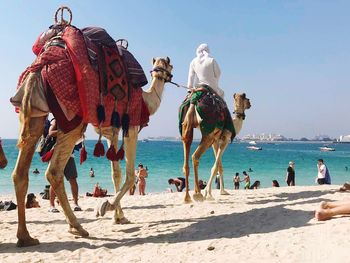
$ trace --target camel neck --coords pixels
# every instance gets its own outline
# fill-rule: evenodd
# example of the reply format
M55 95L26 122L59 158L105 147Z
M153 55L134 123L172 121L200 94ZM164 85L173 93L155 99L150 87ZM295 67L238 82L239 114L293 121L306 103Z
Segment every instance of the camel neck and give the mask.
M242 117L238 117L237 114L234 114L233 121L233 123L236 134L239 134L242 128L244 120Z
M145 102L148 108L150 115L153 115L158 109L160 105L164 88L164 80L156 78L153 78L150 86L148 90L144 91L143 91L142 95Z

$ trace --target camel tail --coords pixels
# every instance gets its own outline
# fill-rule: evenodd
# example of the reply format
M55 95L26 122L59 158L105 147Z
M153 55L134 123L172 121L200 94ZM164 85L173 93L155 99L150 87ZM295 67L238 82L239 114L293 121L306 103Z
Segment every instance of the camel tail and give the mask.
M18 149L23 147L30 136L30 122L32 109L31 100L33 87L35 86L36 79L34 76L34 74L30 73L27 77L26 84L24 90L24 95L22 101L22 103L19 115L20 121L22 127L19 139L17 145Z

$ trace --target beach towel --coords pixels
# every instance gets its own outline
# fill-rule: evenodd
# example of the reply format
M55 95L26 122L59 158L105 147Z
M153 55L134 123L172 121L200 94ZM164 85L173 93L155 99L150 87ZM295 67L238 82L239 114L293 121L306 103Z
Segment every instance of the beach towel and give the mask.
M225 102L222 97L215 93L210 87L206 85L202 85L193 92L187 96L181 105L179 111L179 131L182 136L182 123L190 104L191 103L195 105L195 108L201 118L200 129L203 134L208 134L212 132L217 128L221 130L227 129L232 133L231 140L232 141L236 134L230 114L227 106Z

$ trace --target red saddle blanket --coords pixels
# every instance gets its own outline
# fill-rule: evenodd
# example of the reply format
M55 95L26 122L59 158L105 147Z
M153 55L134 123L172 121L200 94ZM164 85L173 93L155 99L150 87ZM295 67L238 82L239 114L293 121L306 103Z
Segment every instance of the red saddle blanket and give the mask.
M130 125L137 126L147 126L149 113L143 101L142 94L142 89L138 87L130 89L128 85L125 68L122 60L117 50L107 47L103 49L106 74L107 79L104 87L101 87L100 79L98 73L93 68L90 63L82 32L73 26L69 26L64 29L60 40L66 48L61 45L49 45L39 53L32 65L23 72L19 80L19 84L23 81L29 72L33 72L41 70L42 76L47 83L50 89L47 98L50 109L54 115L61 115L58 119L58 125L63 131L67 132L72 129L77 125L77 116L85 123L90 123L96 126L99 124L97 116L97 106L102 103L105 108L105 120L101 126L110 126L111 115L115 108L120 115L128 111L130 119ZM107 91L101 99L100 94L100 88ZM76 125L67 125L72 119Z

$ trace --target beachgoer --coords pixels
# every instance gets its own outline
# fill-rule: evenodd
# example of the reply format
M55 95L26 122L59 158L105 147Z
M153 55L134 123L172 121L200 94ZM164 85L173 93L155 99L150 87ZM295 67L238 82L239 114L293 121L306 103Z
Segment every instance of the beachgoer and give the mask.
M318 174L316 179L318 184L320 185L327 184L331 184L330 175L327 167L324 163L323 159L318 159L317 166Z
M250 189L258 189L260 186L260 181L258 180L254 182L249 188Z
M349 182L345 182L347 183L344 183L342 187L340 187L339 191L343 192L346 191L350 190L350 183Z
M148 173L146 169L144 168L142 163L139 163L137 172L136 173L137 179L138 177L139 193L141 195L145 195L146 179L144 179L148 177Z
M242 181L246 182L245 183L244 189L249 189L250 187L250 178L246 171L243 171L244 179Z
M220 176L218 173L215 178L216 189L220 189Z
M295 164L292 160L291 162L290 160L289 165L287 169L287 172L285 180L288 186L295 186L295 170L294 166Z
M34 169L33 174L40 174L40 172L36 167L35 170Z
M93 191L93 195L91 196L96 197L105 197L107 194L107 189L103 189L100 187L98 181L95 186Z
M181 177L178 177L174 178L170 178L168 181L168 183L169 185L174 184L177 190L177 192L182 192L185 187L186 187L186 183L184 182L186 182L185 178Z
M241 180L240 179L239 174L237 171L233 179L234 185L234 189L239 189Z
M76 211L82 211L82 210L78 204L78 186L77 179L78 175L73 153L72 154L68 160L68 161L64 170L64 175L67 181L69 181L73 198L74 206L73 210ZM55 213L59 212L57 208L55 208L55 199L56 195L51 185L50 190L50 207L49 212L53 212ZM58 129L57 127L56 120L52 120L51 123L51 127L50 125L48 136L55 137L57 136Z
M39 203L36 199L36 195L35 197L34 193L29 193L28 195L27 193L26 208L38 208L40 207Z
M277 180L273 180L272 182L272 186L275 187L280 187L280 186Z
M348 166L345 166L345 170L348 171Z
M254 171L250 168L249 167L248 172L252 172Z
M350 214L350 200L345 200L347 201L340 201L328 202L322 201L317 209L316 208L315 214L315 218L320 221L326 220L338 215L346 215Z
M199 187L201 190L205 189L206 185L207 187L207 182L202 180L199 180Z
M94 177L95 176L93 168L91 168L89 174L90 177Z

